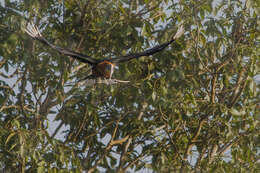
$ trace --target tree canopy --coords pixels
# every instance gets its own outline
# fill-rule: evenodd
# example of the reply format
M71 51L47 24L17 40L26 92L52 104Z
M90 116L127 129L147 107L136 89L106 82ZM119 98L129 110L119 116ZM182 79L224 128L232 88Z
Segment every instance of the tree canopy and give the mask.
M260 2L252 0L160 0L58 0L35 0L17 1L5 0L0 7L0 159L0 170L6 172L131 172L258 172L260 168L260 128L259 89L253 77L260 73L260 47L259 43L260 33ZM23 31L29 21L36 24L47 39L57 45L98 58L121 56L131 52L138 52L167 41L174 35L181 23L185 29L185 34L166 49L158 54L121 64L114 74L115 78L131 82L112 85L101 84L87 85L78 85L89 73L90 66L64 56L33 40Z

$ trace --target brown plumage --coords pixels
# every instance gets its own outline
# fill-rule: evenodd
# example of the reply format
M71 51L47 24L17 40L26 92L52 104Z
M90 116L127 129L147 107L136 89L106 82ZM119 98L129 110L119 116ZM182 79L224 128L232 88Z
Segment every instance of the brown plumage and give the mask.
M92 75L91 75L86 78L97 78L99 77L107 79L111 79L112 75L114 71L114 67L118 64L124 62L126 62L132 59L137 58L144 56L149 56L161 51L164 49L182 35L184 31L182 26L180 27L174 37L169 41L165 43L158 45L154 47L138 53L131 53L124 56L120 56L115 58L107 59L109 58L100 59L96 59L89 56L63 48L54 45L44 38L37 27L32 24L29 24L26 30L25 30L27 34L29 34L32 38L37 40L43 43L44 44L49 46L60 53L77 59L82 62L85 63L92 65Z

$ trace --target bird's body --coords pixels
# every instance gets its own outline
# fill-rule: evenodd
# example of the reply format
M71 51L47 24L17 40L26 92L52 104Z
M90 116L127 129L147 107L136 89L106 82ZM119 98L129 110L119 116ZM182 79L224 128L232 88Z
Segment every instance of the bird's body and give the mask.
M111 79L112 76L114 71L115 66L116 65L112 63L109 61L106 60L102 61L96 65L92 67L92 75L94 78L98 77L102 77L107 79Z
M115 66L120 63L128 61L132 59L137 58L144 56L149 56L154 54L164 49L178 38L183 34L183 29L182 27L178 29L177 33L175 35L171 40L167 42L149 49L142 52L136 53L132 53L122 56L114 58L108 59L109 58L100 59L96 59L89 56L66 49L56 46L51 43L44 38L41 34L38 28L33 25L34 24L29 24L26 30L25 31L33 38L43 43L44 44L49 46L60 53L77 59L84 63L88 63L88 64L92 65L92 75L91 75L86 78L97 78L99 77L107 79L111 79L112 76L114 71Z

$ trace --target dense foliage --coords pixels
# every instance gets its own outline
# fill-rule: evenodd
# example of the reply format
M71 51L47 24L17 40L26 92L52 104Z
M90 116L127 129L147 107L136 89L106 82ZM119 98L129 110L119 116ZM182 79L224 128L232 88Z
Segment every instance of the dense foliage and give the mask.
M252 0L178 0L64 0L36 0L16 1L6 0L0 7L0 170L8 172L80 172L85 171L92 172L107 171L112 172L141 171L168 172L258 172L260 168L260 117L258 107L260 91L253 79L259 72L260 2ZM167 49L149 58L142 58L120 65L114 76L118 79L131 81L130 83L113 85L99 84L91 86L83 85L79 86L78 81L88 75L90 66L59 54L42 44L31 39L24 31L28 21L33 21L40 29L45 37L57 45L87 54L97 58L118 56L131 52L137 52L166 41L176 32L178 26L182 21L185 28L185 35Z

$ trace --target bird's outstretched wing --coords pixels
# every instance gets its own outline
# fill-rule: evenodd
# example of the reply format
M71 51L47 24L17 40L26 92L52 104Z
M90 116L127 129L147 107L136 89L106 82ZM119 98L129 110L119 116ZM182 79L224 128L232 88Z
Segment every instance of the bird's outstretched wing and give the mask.
M79 60L82 62L87 63L93 65L98 63L99 62L98 60L86 55L79 53L63 48L56 46L51 43L42 36L39 30L33 23L29 23L26 29L25 28L25 32L33 38L37 40L38 40L44 44L49 46L60 53L66 55L66 56L70 56Z
M156 46L152 48L148 49L143 52L135 53L131 53L124 56L122 56L110 59L107 61L111 61L113 63L119 63L128 61L132 59L137 58L144 56L149 56L161 51L166 48L166 47L172 43L177 39L182 36L182 35L184 32L183 26L181 26L178 30L174 36L171 40L167 42Z

